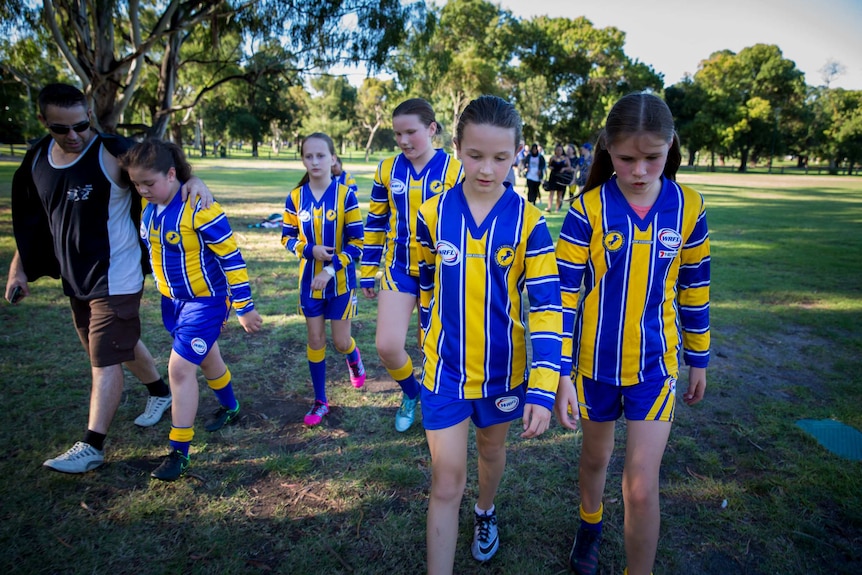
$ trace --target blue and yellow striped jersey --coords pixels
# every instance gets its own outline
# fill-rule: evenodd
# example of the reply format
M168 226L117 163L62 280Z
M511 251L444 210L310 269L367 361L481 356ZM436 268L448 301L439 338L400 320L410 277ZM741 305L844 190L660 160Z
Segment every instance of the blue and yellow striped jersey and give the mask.
M420 314L425 332L423 384L433 392L447 397L473 399L499 395L528 381L527 402L552 409L559 379L562 321L560 287L552 239L542 214L509 186L480 226L474 223L461 183L450 190L429 200L420 208L417 226L420 266ZM528 313L533 362L528 370L525 319ZM530 308L525 314L523 297L525 286Z
M354 194L358 193L358 186L355 179L349 172L343 170L339 176L335 176L334 179L340 184L347 186Z
M588 191L574 201L564 221L557 247L564 313L562 373L575 370L582 375L607 384L626 385L678 375L678 355L681 346L685 362L690 366L707 367L710 341L709 320L710 251L708 230L703 199L696 191L663 178L660 194L644 220L636 215L613 178L603 185ZM579 296L583 280L584 294Z
M316 200L308 184L292 190L286 198L281 241L286 248L300 258L299 286L302 293L317 299L330 298L344 294L356 288L356 274L355 263L361 259L363 248L363 223L356 196L352 190L333 179L320 200ZM324 290L311 290L311 281L328 263L315 260L311 251L316 244L334 248L334 256L331 263L336 272L333 281L329 282Z
M205 210L198 199L194 204L189 200L184 202L179 191L168 205L159 210L160 206L144 201L140 230L149 252L156 287L163 296L179 300L189 300L199 297L229 296L233 307L240 316L254 309L246 265L235 239L226 215L217 202Z
M384 266L393 268L406 274L418 277L417 243L415 236L416 219L419 207L424 201L454 186L461 178L461 162L439 148L433 157L420 173L416 173L410 161L402 154L384 160L378 165L372 189L365 232L365 244L362 266L361 287L371 289L385 252Z

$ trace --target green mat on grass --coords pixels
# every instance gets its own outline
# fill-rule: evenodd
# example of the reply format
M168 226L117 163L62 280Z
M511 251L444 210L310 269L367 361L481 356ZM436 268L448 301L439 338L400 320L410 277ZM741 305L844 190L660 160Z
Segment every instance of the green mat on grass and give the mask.
M833 420L816 420L805 419L796 421L796 425L811 435L823 446L832 453L844 458L857 461L862 461L862 432L841 422Z

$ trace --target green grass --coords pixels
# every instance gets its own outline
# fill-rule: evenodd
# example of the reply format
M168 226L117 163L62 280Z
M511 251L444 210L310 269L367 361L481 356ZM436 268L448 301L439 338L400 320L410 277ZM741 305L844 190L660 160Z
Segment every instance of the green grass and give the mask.
M5 406L0 471L2 569L19 573L414 573L424 571L424 525L430 479L430 457L420 428L398 435L391 424L400 394L374 356L375 303L362 300L353 330L369 371L369 384L359 392L351 387L341 358L329 348L329 387L333 411L324 426L306 430L300 421L312 398L305 358L305 324L297 315L297 262L280 247L278 231L247 227L283 207L284 197L302 174L298 161L234 158L194 160L197 173L209 184L228 213L249 266L256 302L265 319L264 332L249 337L233 318L220 341L246 413L242 424L214 434L197 431L189 476L167 485L147 477L166 451L168 422L143 430L131 424L144 405L143 388L131 377L107 442L108 465L84 476L66 476L41 469L42 461L69 447L85 430L90 369L71 326L67 302L55 280L32 283L32 296L19 306L0 305L0 378ZM862 464L833 457L793 425L798 418L837 418L862 430L862 181L855 177L739 175L698 172L679 176L706 196L711 231L713 356L706 400L692 409L680 406L662 469L662 529L655 574L856 574L862 566ZM498 498L503 542L498 556L482 567L470 558L471 507L477 493L475 451L471 449L455 569L457 573L563 574L576 521L578 436L556 426L536 441L510 437L508 466ZM621 422L605 495L606 526L600 573L619 575L624 565L620 487L625 427ZM164 374L171 339L161 326L157 296L148 285L142 307L144 338ZM5 274L13 251L9 185L15 163L0 161L0 273ZM375 163L344 162L357 177L363 203L367 201ZM201 384L201 413L214 407L213 395ZM553 234L559 231L563 215L547 216Z

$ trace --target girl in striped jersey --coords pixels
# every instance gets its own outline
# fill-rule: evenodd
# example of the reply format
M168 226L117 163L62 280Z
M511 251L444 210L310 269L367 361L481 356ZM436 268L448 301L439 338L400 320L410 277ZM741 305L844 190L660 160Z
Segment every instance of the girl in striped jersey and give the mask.
M344 170L341 159L336 155L333 160L332 173L333 178L340 184L347 186L354 194L358 194L358 187L355 179L351 173Z
M300 308L306 319L308 335L307 355L315 398L314 403L304 418L304 424L317 426L330 411L325 387L326 381L326 320L330 320L333 342L337 350L345 356L352 384L357 388L363 387L366 376L360 353L351 334L351 320L356 314L356 278L355 263L362 255L363 225L355 193L331 174L336 159L334 145L330 137L322 133L313 133L304 139L300 147L302 161L307 171L298 185L286 198L281 240L286 249L300 258Z
M148 248L156 286L162 297L163 323L174 339L168 368L173 399L169 454L151 475L157 479L169 481L177 479L187 468L199 396L196 374L199 365L221 405L204 427L208 431L215 431L239 418L239 404L232 388L230 372L221 356L217 339L233 305L241 325L249 333L258 332L263 320L254 307L245 263L237 245L226 216L218 203L204 209L200 201L183 200L179 191L191 175L191 167L178 145L157 140L149 140L135 146L121 158L121 164L144 200L140 232Z
M468 433L471 419L477 428L479 494L474 510L474 538L471 550L475 559L486 562L497 552L499 541L494 499L506 465L505 441L512 421L523 417L523 437L537 437L547 429L559 380L562 323L560 289L552 239L541 212L505 182L521 133L521 121L513 106L498 97L484 96L472 101L462 113L457 127L455 144L464 167L464 181L421 206L416 230L420 246L420 314L425 332L422 389L423 420L432 460L432 481L427 520L428 574L452 574L458 533L458 512L465 487ZM533 363L528 363L525 318L528 314Z
M709 319L710 252L703 198L695 191L674 181L682 157L670 110L658 96L638 92L624 97L611 110L599 139L584 193L575 198L565 219L557 246L564 314L562 370L555 411L563 426L574 429L579 417L584 436L579 466L580 524L570 556L571 568L580 575L597 573L602 524L602 499L608 466L614 446L615 421L624 413L627 432L623 487L627 575L649 575L654 562L659 534L659 471L674 415L679 352L689 367L688 386L682 401L691 406L704 398L710 338Z
M395 429L403 433L413 424L419 396L419 384L414 375L412 362L404 347L411 317L419 297L419 272L415 229L418 209L424 201L454 186L461 178L461 163L444 151L433 147L433 137L439 131L434 112L429 103L420 97L401 102L393 112L393 128L401 154L384 160L379 164L374 178L365 233L361 285L365 298L378 299L376 346L380 358L390 375L402 388L402 401L395 418ZM378 271L382 274L379 295L374 287Z

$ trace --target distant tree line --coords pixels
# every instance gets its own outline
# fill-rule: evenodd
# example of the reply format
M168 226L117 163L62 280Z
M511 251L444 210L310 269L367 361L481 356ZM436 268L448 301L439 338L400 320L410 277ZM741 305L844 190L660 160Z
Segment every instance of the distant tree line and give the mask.
M733 158L742 172L752 163L790 154L803 166L810 158L828 162L833 170L850 169L862 159L862 92L828 87L843 67L837 62L826 63L821 87L806 86L802 72L774 45L758 44L734 53L727 50L708 55L694 75L666 88L661 73L625 53L625 32L614 27L596 28L587 18L518 18L487 0L449 0L444 6L397 0L347 0L324 2L297 0L44 0L40 8L25 0L7 0L0 8L0 77L0 141L19 143L43 132L36 119L35 96L41 86L56 80L80 85L91 100L97 126L103 131L166 137L206 152L227 142L246 142L256 155L262 142L277 153L281 146L317 129L328 133L340 144L372 149L393 146L388 124L391 108L405 97L422 96L433 103L447 135L467 102L482 93L501 95L516 104L525 122L525 139L543 144L593 141L612 103L627 92L647 90L663 95L674 112L689 162L705 154L711 165ZM364 63L370 74L357 88L344 77L326 74L337 64Z

